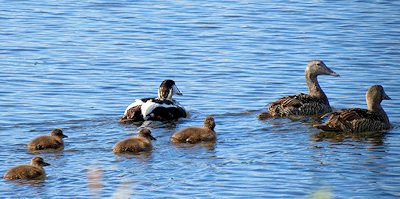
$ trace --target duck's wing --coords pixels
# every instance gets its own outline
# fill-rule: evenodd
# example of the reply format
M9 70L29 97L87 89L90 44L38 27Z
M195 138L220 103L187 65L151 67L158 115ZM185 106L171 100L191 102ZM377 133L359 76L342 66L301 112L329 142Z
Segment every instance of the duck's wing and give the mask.
M184 108L177 102L175 100L161 99L153 99L155 100L150 100L143 104L141 108L141 111L143 115L144 120L156 120L161 121L172 120L177 119L182 117L186 117L186 112Z
M301 94L283 97L278 100L274 102L270 105L269 110L270 114L274 116L279 116L281 117L299 115L310 115L321 114L331 111L330 106L323 100L303 93L299 93Z
M328 121L323 124L314 126L325 131L331 131L354 132L359 132L379 129L383 127L385 121L383 117L377 114L366 109L356 108L349 109L344 109L337 112L333 112L331 116Z
M127 107L122 118L120 118L120 122L122 123L126 123L138 121L143 121L142 109L142 105L154 98L144 98L142 99L137 99Z
M13 168L8 172L6 173L5 178L8 179L35 179L40 178L44 176L44 174L43 170L37 167L29 165L21 165Z
M342 111L340 113L339 117L340 121L344 122L344 121L348 122L356 120L364 120L362 119L374 121L385 122L384 118L380 115L374 112L372 112L366 109L357 108L353 108L351 109L345 109Z

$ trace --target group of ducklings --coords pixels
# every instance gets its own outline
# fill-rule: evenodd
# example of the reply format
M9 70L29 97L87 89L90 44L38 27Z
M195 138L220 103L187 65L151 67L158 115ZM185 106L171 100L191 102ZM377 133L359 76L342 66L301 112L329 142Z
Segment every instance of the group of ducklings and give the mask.
M333 112L328 99L318 83L317 76L322 75L329 75L338 77L339 75L325 65L323 61L317 60L313 60L308 63L305 72L305 76L308 87L309 94L300 93L296 95L283 97L270 104L267 112L261 113L258 117L262 119L281 117L304 116L320 116L324 117L330 114L329 120L322 124L315 124L314 127L326 131L354 133L369 131L384 131L392 128L388 117L381 105L382 100L389 100L390 98L385 92L381 85L374 85L369 88L366 94L367 105L368 109L355 108L345 109ZM186 110L176 101L171 97L175 94L182 95L173 80L164 80L158 88L158 98L149 98L137 99L130 105L126 109L123 116L120 120L121 123L130 123L141 122L149 120L154 121L164 121L173 120L187 116ZM186 143L195 144L201 142L213 142L216 140L215 123L213 116L207 116L204 121L204 127L191 127L185 128L175 133L171 137L171 142L176 143ZM135 153L152 151L152 144L151 140L156 140L151 134L150 130L146 128L142 128L138 133L138 137L131 137L116 143L112 150L115 154L126 153ZM11 168L4 176L5 179L41 179L45 178L45 172L43 167L49 165L40 157L34 157L29 165L21 165ZM62 133L62 129L54 129L49 136L40 136L32 140L28 145L28 150L32 151L49 150L62 150L64 146L63 138L68 137Z

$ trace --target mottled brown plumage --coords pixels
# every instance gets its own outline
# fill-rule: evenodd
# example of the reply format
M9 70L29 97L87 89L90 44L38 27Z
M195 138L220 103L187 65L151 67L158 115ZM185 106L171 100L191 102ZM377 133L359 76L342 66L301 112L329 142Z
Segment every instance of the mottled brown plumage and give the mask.
M34 138L27 146L29 151L44 150L52 149L57 150L61 150L65 147L64 146L63 138L66 138L67 136L63 134L62 130L60 129L55 129L49 134L51 135L45 135Z
M325 131L336 131L341 132L354 133L370 131L381 131L390 129L391 125L389 119L387 115L381 106L382 100L389 100L390 98L385 92L382 86L378 85L372 85L368 90L366 94L366 98L368 109L355 108L347 109L342 110L337 112L333 112L328 120L323 124L318 124L314 126Z
M216 139L216 134L214 130L215 126L215 122L213 117L212 116L208 116L204 121L204 126L202 127L189 127L181 130L173 134L171 138L171 141L175 143L190 143L192 144L202 142L206 142L215 141Z
M309 93L307 94L302 93L295 95L283 97L276 101L272 103L268 109L268 112L261 113L259 116L260 119L264 119L274 117L306 116L321 115L326 113L332 111L327 97L321 88L318 82L317 77L319 75L324 75L339 76L339 75L326 66L322 61L318 60L314 60L309 62L306 68L305 73L305 77L307 82Z
M39 157L34 157L31 161L31 165L22 165L16 166L7 171L4 176L4 179L9 180L23 179L28 180L40 180L45 178L46 176L45 172L43 168L45 166L51 165L45 162L44 162L43 158Z
M151 140L157 140L151 135L151 131L145 128L139 131L137 137L133 137L125 139L115 144L113 148L113 152L116 153L133 153L144 152L148 152L152 150L152 145Z

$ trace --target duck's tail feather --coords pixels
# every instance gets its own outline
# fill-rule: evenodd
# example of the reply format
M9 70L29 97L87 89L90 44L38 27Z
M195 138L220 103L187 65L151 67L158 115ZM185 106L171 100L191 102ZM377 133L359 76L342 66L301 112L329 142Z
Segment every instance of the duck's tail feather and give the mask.
M272 114L268 112L264 112L260 114L256 117L260 120L264 120L268 119L273 118Z
M324 131L340 131L339 129L332 127L328 126L330 125L322 124L314 124L313 127L320 129Z

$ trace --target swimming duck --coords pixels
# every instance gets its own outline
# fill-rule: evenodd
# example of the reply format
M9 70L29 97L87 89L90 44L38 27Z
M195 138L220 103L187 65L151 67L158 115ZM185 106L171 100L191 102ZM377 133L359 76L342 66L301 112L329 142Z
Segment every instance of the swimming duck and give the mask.
M40 150L44 150L51 149L60 150L64 148L64 145L63 138L67 138L69 136L64 135L62 130L60 129L55 129L49 134L51 135L45 135L34 138L27 146L30 151Z
M171 141L175 143L188 143L193 144L201 142L206 142L215 141L216 139L216 134L214 130L214 129L216 125L213 116L209 116L205 118L203 127L191 127L185 128L173 134L171 138Z
M31 161L31 165L19 165L12 168L5 173L4 178L4 179L9 180L21 179L30 180L40 180L45 178L46 176L45 172L43 168L45 166L51 165L45 162L44 162L43 158L39 157L34 157Z
M308 87L309 94L301 93L297 95L283 97L276 101L272 103L268 109L268 112L261 113L259 116L260 119L264 119L274 117L306 116L321 115L332 111L332 110L327 97L321 88L319 84L317 79L318 75L329 75L339 77L339 75L326 66L323 61L317 60L311 60L308 64L305 70L305 76Z
M126 123L149 120L164 121L177 119L182 117L186 117L186 112L184 108L176 101L171 98L174 94L178 95L182 95L178 88L173 80L164 80L159 87L158 92L158 98L149 98L137 99L125 109L124 116L120 120L121 123Z
M348 109L344 109L340 111L331 113L330 119L323 124L318 124L313 126L324 131L351 132L355 133L359 132L374 131L381 131L390 129L392 127L390 123L387 115L381 105L382 100L389 100L391 99L385 92L381 85L372 85L366 93L366 100L368 109L354 108Z
M156 140L151 134L150 130L146 128L142 128L138 133L138 137L134 137L128 138L117 143L115 145L113 148L113 152L116 153L130 153L147 152L152 150L152 145L151 140Z

